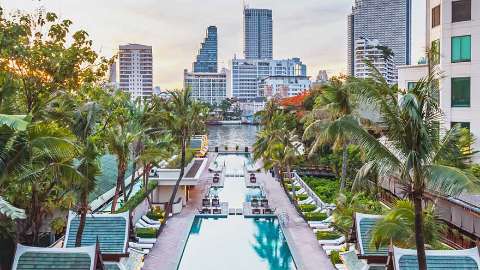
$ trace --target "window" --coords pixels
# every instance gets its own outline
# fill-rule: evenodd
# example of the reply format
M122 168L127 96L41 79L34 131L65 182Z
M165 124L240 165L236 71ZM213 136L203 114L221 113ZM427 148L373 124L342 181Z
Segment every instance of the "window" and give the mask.
M414 89L417 84L417 82L408 82L407 85L407 89L410 90Z
M432 9L432 28L436 27L436 26L440 25L440 4Z
M452 1L452 23L464 21L470 21L471 19L471 0L460 0L458 1Z
M468 77L464 78L452 78L451 83L451 97L452 107L470 107L470 79L471 78Z
M451 59L452 63L463 62L470 62L471 60L471 38L470 34L465 36L458 36L452 37L451 42Z
M451 122L451 128L456 127L454 126L459 125L460 128L464 128L470 130L470 122Z

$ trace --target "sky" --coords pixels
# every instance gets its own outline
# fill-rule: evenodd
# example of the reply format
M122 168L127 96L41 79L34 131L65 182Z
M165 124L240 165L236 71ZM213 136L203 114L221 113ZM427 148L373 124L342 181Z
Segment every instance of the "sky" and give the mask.
M0 6L9 12L19 9L30 13L41 6L47 11L53 11L63 19L71 19L74 23L72 30L84 29L88 32L97 52L104 56L112 57L118 49L118 44L136 43L153 46L154 70L154 85L164 89L181 88L183 84L183 70L191 67L209 24L218 26L219 67L228 67L229 60L236 56L241 59L243 55L242 10L244 4L242 0L0 0ZM245 0L250 7L273 9L274 45L274 59L298 57L308 66L308 75L315 76L321 68L327 70L329 76L346 72L347 58L347 18L354 0ZM412 26L412 64L424 53L424 13L425 9L423 0L413 0Z

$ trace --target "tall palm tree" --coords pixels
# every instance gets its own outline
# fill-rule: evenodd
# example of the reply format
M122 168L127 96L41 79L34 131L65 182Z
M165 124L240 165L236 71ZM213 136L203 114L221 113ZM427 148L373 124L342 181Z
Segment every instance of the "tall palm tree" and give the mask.
M86 220L86 216L89 210L88 199L88 195L95 190L96 184L96 177L101 174L100 165L98 160L100 155L94 142L92 137L96 132L96 127L98 124L101 110L99 104L92 102L88 102L73 111L71 119L72 121L71 128L77 139L77 140L81 147L80 154L78 159L77 170L81 173L83 177L79 183L76 183L75 188L78 194L79 204L77 208L77 213L80 217L79 225L76 236L75 246L80 247Z
M332 123L328 137L335 137L341 132L347 135L365 151L368 161L359 171L359 175L366 176L370 170L375 169L380 179L387 179L395 175L399 184L403 184L405 190L413 202L415 213L415 240L419 265L419 269L426 270L424 215L422 202L426 191L434 192L454 197L465 190L474 189L479 190L479 181L468 172L440 163L456 148L459 133L456 127L446 131L444 136L440 138L439 125L442 119L442 114L436 98L438 91L434 82L436 77L433 73L421 81L413 88L403 91L398 90L396 86L389 86L378 71L372 67L374 71L374 79L356 80L356 87L359 91L359 97L380 112L380 123L385 131L384 137L379 140L359 125L358 121L351 116L345 116ZM355 185L362 185L366 177L357 177Z
M186 164L186 152L191 136L204 128L205 118L207 114L205 107L192 98L190 87L183 90L177 90L169 92L170 96L168 102L162 102L158 99L153 102L158 102L161 110L154 118L160 123L164 125L179 146L181 151L180 172L166 208L166 218L171 213L173 204L177 195L178 189L181 181L183 177Z
M353 116L357 117L356 108L357 110L357 101L352 87L342 79L334 77L330 81L322 90L321 94L317 98L314 110L320 110L326 112L327 118L324 113L322 117L315 120L306 127L303 138L308 139L315 138L310 151L310 155L313 155L321 146L329 143L333 143L333 147L342 149L342 161L341 176L340 191L344 190L346 183L348 160L348 146L349 142L347 137L341 132L337 133L335 137L331 137L327 135L332 127L332 122L345 116ZM313 115L317 115L319 114L314 112Z

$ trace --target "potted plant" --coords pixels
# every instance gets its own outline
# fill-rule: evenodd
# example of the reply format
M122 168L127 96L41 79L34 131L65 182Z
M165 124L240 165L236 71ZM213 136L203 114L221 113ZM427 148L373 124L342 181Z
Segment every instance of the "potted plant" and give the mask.
M237 152L239 149L239 145L235 145L237 146L235 148Z
M226 152L227 150L228 152L228 146L226 144L224 148Z

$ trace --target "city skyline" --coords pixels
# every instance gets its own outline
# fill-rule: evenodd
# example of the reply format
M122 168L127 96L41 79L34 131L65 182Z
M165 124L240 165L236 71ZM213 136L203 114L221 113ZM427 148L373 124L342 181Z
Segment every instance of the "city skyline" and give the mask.
M72 30L84 29L88 32L98 53L111 58L116 52L118 45L132 43L153 46L154 86L160 85L162 89L181 88L183 84L183 70L190 66L200 47L198 41L204 38L205 28L212 24L218 26L219 54L219 68L228 67L228 61L236 56L240 59L243 55L243 1L218 1L210 0L204 1L184 0L173 3L165 1L141 0L134 3L127 1L70 1L66 3L60 0L28 1L0 0L0 4L8 13L17 9L31 11L39 7L55 12L62 18L70 18L74 23ZM282 2L271 0L248 1L249 7L273 9L273 13L275 45L273 54L279 59L288 58L293 56L300 57L309 67L309 76L315 76L320 69L326 69L330 75L347 72L346 38L347 24L346 20L354 0L328 1L302 0L291 2ZM421 24L413 29L413 48L412 63L416 62L423 52L423 28L424 21L423 6L416 3L413 8L413 24ZM304 25L300 30L297 25ZM115 12L110 11L115 7Z

